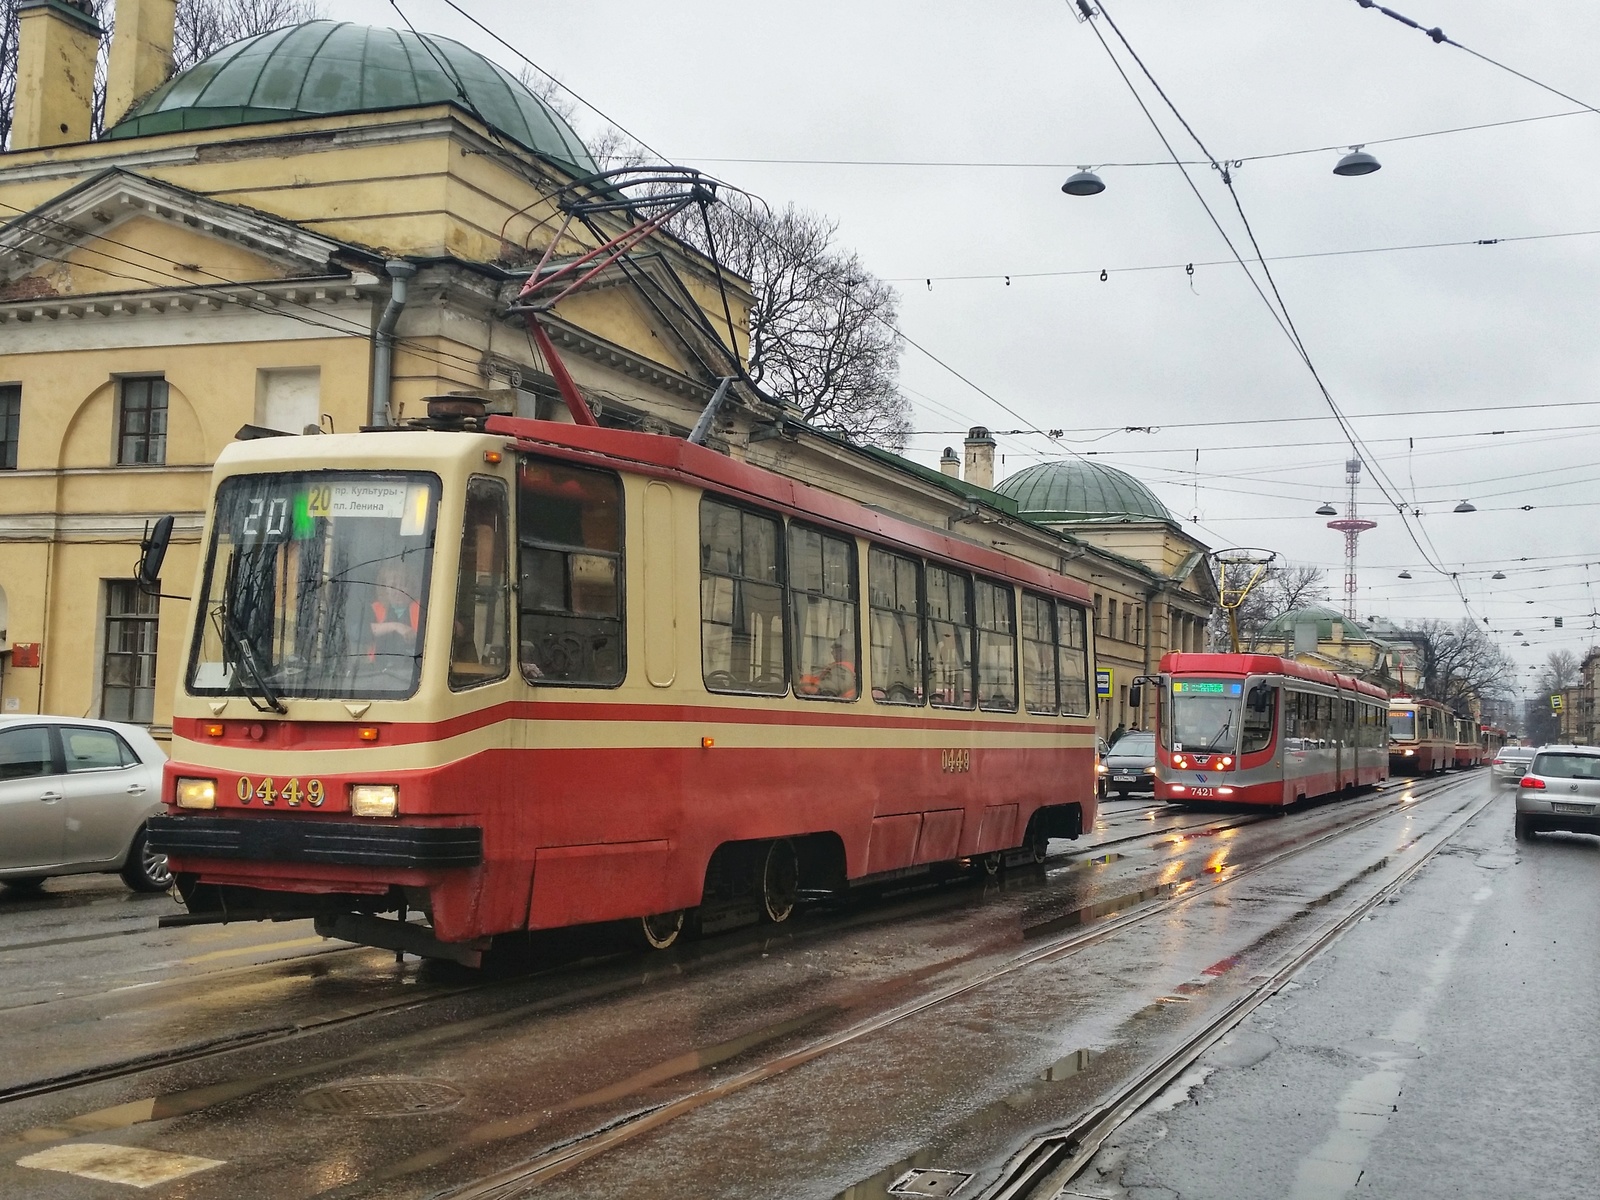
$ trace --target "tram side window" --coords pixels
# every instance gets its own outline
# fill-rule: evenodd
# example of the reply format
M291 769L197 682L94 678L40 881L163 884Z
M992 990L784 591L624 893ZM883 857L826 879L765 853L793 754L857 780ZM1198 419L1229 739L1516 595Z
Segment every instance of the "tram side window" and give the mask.
M529 683L613 686L622 682L624 667L624 631L622 605L622 484L612 473L526 458L520 463L518 506L520 663Z
M859 657L857 626L856 549L854 541L791 523L789 530L789 583L792 608L794 689L797 696L816 699L855 700L859 691L857 664Z
M919 598L921 591L922 563L875 547L869 552L869 626L872 654L872 697L880 703L920 705L924 698L922 671L922 639Z
M777 695L786 694L784 607L781 560L781 525L778 519L706 499L701 506L701 623L703 680L711 691Z
M1016 630L1013 590L1008 586L977 579L974 592L977 634L978 694L980 707L987 710L1015 711L1017 706L1016 665Z
M509 638L507 553L509 525L505 485L499 480L474 475L468 484L451 644L449 687L458 690L505 678L509 672Z
M1268 748L1272 741L1279 690L1261 683L1252 687L1246 701L1242 718L1240 754L1257 753Z
M1060 710L1064 715L1085 716L1089 711L1086 626L1085 610L1074 605L1057 603L1057 664L1060 692Z
M1025 707L1031 713L1052 714L1058 712L1055 615L1052 600L1024 592L1021 598L1021 619L1023 694Z
M970 581L966 575L930 566L926 573L927 604L928 690L930 702L936 706L971 709L974 705Z

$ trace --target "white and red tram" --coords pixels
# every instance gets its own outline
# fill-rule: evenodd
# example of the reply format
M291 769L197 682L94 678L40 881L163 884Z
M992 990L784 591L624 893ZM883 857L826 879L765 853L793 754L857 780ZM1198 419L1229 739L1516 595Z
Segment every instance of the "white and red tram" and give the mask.
M956 535L896 517L671 437L494 416L470 430L409 429L235 442L218 459L165 786L167 814L150 821L150 847L167 854L194 918L315 916L319 931L353 941L474 962L496 934L630 918L653 945L670 944L685 927L788 917L798 894L925 871L939 864L1041 855L1046 837L1075 837L1096 819L1090 594L1081 582Z
M1456 763L1456 718L1437 701L1397 695L1390 700L1388 710L1389 767L1392 774L1441 774Z
M1278 806L1332 794L1346 794L1375 785L1388 777L1385 720L1387 693L1370 684L1281 657L1256 654L1172 653L1160 660L1155 797L1177 803L1203 801Z

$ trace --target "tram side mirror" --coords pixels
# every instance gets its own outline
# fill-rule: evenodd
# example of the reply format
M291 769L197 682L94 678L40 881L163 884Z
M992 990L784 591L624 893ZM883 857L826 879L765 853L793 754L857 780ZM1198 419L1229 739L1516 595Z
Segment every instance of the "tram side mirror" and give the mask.
M1247 704L1249 711L1258 713L1267 711L1270 705L1271 691L1269 686L1259 683L1251 688L1247 697Z
M1134 683L1129 687L1128 698L1128 703L1130 707L1139 708L1142 703L1142 689L1143 685L1139 683Z
M148 592L158 589L161 570L171 537L174 523L174 516L166 515L157 519L153 526L148 527L141 543L141 555L136 571L136 580L142 589Z

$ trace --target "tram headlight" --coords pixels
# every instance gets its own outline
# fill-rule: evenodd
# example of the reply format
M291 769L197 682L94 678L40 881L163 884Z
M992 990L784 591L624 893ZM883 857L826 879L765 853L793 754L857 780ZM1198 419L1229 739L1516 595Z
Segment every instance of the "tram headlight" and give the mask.
M193 809L214 809L216 801L216 783L214 779L198 778L177 778L175 782L174 797L178 807Z
M1404 756L1414 756L1416 750L1408 748L1403 751Z
M397 811L397 786L391 785L357 784L350 787L350 803L352 815L361 817L384 818L395 816Z

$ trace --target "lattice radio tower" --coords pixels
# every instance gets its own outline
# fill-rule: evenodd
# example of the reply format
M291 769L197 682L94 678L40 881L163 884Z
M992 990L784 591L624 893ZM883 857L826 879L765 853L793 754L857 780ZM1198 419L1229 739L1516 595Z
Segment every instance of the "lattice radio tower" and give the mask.
M1346 462L1347 503L1344 517L1327 522L1329 528L1343 533L1345 542L1344 615L1352 619L1357 618L1357 566L1358 538L1361 533L1376 527L1377 522L1359 517L1357 505L1357 488L1363 463L1358 457L1352 457Z

